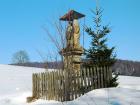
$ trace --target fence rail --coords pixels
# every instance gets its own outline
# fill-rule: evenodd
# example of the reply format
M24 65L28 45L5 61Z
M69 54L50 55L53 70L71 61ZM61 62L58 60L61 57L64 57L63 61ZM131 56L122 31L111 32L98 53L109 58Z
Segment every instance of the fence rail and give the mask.
M86 67L88 68L83 68L79 73L73 74L69 73L65 71L60 70L56 71L39 73L34 73L32 77L33 83L33 96L31 96L35 99L44 99L49 100L66 101L75 99L78 97L94 89L103 88L104 88L108 87L108 83L112 77L112 72L110 68L108 67Z

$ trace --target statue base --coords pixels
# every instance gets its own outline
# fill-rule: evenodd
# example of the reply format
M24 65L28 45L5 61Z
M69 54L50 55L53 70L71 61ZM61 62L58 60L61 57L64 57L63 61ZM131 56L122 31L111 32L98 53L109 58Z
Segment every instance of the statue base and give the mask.
M61 50L60 54L63 55L64 59L64 69L67 70L71 70L72 68L73 72L78 73L76 72L80 71L81 65L81 55L82 55L84 51L82 47L78 47L80 48L75 48L69 49L71 48L66 48Z

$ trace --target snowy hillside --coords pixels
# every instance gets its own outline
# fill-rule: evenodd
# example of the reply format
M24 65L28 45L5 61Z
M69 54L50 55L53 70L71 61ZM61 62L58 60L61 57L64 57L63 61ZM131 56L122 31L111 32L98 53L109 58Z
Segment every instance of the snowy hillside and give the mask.
M6 65L0 65L0 105L62 105L62 104L61 102L52 101L38 100L30 104L26 103L26 97L31 96L32 88L32 73L36 72L40 72L45 71L45 69L35 68L30 67L26 67ZM120 84L117 88L104 89L100 89L94 90L75 100L70 102L64 103L63 104L65 105L140 105L140 77L134 77L124 76L120 76L118 82L119 80Z

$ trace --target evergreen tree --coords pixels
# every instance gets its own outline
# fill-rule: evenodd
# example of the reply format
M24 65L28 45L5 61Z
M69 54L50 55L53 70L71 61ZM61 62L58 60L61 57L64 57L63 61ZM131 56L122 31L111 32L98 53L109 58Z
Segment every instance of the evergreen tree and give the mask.
M99 66L97 67L104 66L111 66L115 63L116 59L116 55L113 52L115 48L116 47L109 48L106 43L107 41L107 37L106 37L111 31L109 27L107 26L102 26L101 24L102 10L97 8L96 7L96 11L91 11L95 14L94 21L95 25L93 30L91 27L86 27L85 31L86 31L88 35L90 35L92 39L90 48L89 49L85 51L86 57L90 62L88 65L93 66ZM110 81L108 85L112 87L113 85L113 87L118 85L116 81L117 81L117 79L118 75L117 75L113 77L111 81Z

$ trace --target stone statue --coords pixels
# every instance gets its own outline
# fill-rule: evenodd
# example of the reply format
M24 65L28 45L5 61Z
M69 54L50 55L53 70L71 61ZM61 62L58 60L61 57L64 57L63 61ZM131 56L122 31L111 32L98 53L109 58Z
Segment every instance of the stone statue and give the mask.
M73 43L72 45L73 41L73 27L72 22L69 22L66 30L66 34L67 46L68 48L72 47Z
M79 43L80 37L80 29L79 24L77 19L74 19L73 23L74 33L74 43L73 41L74 45L74 48L79 48L80 46L80 41Z
M66 32L66 33L67 47L70 48L79 48L80 46L80 41L79 43L80 37L80 29L79 24L77 19L74 19L72 23L71 20L68 24L68 26Z

